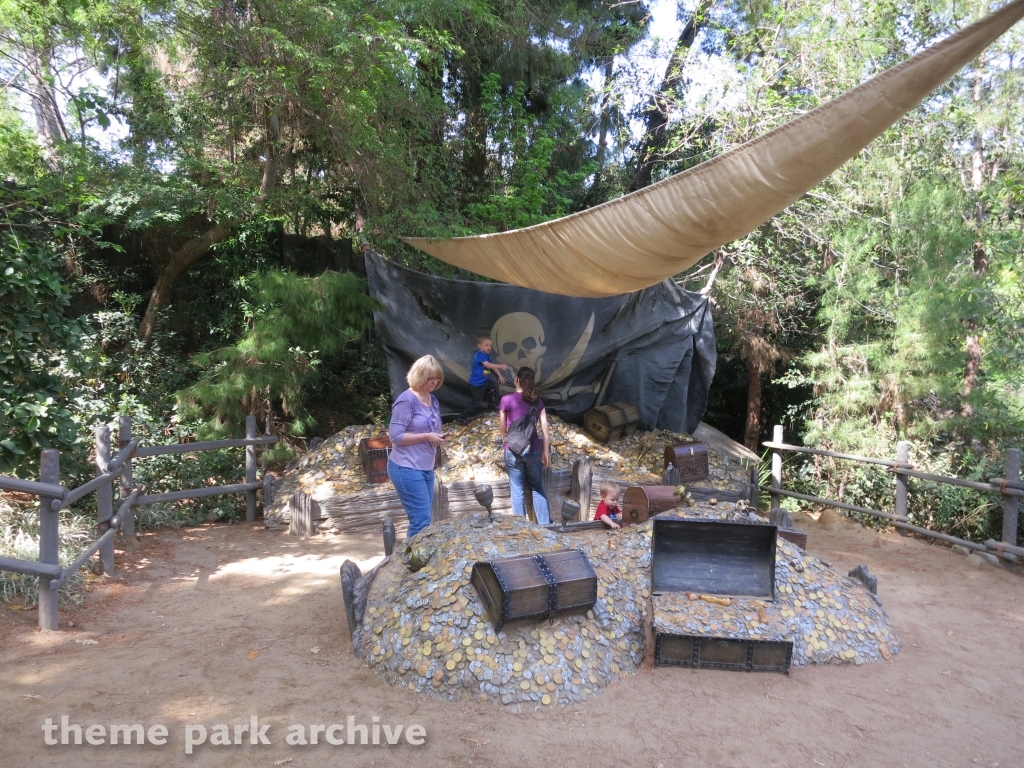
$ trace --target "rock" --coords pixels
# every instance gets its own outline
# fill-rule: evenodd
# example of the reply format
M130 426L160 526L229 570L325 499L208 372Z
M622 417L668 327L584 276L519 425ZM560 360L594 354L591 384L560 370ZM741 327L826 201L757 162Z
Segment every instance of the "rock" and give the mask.
M953 550L965 556L969 556L972 552L969 548L954 544L952 547Z
M983 564L986 563L993 566L1000 566L1000 559L994 555L986 552L981 552L975 551L967 557L967 562L973 566L978 567Z
M817 526L825 530L832 530L838 525L839 525L842 519L838 512L833 509L825 509L822 512L817 521Z

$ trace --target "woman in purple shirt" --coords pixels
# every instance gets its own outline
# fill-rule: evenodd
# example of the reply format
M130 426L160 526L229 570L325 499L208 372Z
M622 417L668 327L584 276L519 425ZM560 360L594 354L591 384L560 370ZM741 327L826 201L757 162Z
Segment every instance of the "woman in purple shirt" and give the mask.
M499 408L499 429L503 441L504 459L509 478L513 514L525 517L525 494L527 486L531 491L533 506L537 523L543 525L550 524L549 507L543 483L543 469L549 466L549 434L546 410L543 402L539 399L534 370L525 366L519 368L515 379L516 392L502 397ZM513 453L505 442L506 434L510 426L521 418L528 416L534 410L533 438L528 450L520 456Z
M445 444L438 401L431 393L439 388L443 382L443 370L434 356L426 355L416 361L407 374L408 389L398 397L392 407L392 416L389 429L389 436L393 446L388 459L388 473L409 520L407 537L411 537L430 524L434 485L434 468L437 447Z

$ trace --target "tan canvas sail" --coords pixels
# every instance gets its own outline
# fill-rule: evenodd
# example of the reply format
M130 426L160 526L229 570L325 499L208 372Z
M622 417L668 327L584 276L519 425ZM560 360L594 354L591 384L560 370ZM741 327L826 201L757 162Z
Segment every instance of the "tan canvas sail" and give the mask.
M714 249L747 234L802 196L873 140L1024 16L1024 0L1015 0L998 11L862 85L756 139L655 185L577 214L519 230L447 240L405 237L406 241L448 263L511 284L569 296L594 297L615 295L644 288L683 271Z

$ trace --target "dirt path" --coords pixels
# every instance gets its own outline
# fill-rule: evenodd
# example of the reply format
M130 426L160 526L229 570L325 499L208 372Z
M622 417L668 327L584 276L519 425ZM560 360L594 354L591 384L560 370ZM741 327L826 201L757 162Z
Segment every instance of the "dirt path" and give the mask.
M34 630L35 612L0 610L0 766L310 766L574 765L579 766L843 766L1024 766L1024 580L987 565L972 567L961 554L893 534L879 535L842 520L831 530L809 524L810 551L844 572L861 561L879 576L880 592L905 647L891 662L863 666L795 668L789 676L669 669L645 670L582 706L516 714L477 704L440 702L382 683L353 657L344 616L337 569L347 556L366 570L380 555L379 537L325 537L304 542L249 526L217 526L148 535L113 581L88 595L84 607L61 610L62 632L45 634ZM329 745L290 746L284 742L290 724L344 724L351 714L359 724L423 725L427 739L422 746ZM45 746L42 725L48 716L58 723L64 714L72 724L164 724L170 733L166 745ZM185 754L186 725L205 725L246 723L256 714L271 745L216 746L206 743Z

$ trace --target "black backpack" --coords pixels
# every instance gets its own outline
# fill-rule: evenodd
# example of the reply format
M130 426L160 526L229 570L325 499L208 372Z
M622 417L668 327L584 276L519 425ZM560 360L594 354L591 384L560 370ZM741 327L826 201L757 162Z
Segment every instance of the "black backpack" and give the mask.
M508 448L520 460L529 450L536 433L537 407L535 403L529 413L511 423L508 428L505 437L505 442Z

